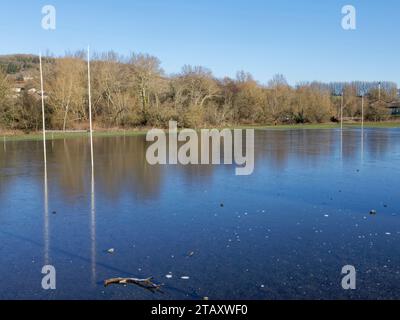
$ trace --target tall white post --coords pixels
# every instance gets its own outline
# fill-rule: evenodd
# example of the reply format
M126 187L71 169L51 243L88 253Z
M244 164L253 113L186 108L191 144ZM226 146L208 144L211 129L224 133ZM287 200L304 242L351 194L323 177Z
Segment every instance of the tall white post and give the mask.
M341 100L341 108L340 112L341 122L341 128L340 132L341 138L340 136L341 142L340 140L340 145L341 159L343 156L343 117L344 99L344 94L342 91Z
M380 102L381 99L381 82L379 82L379 93L378 96Z
M92 171L94 170L93 151L93 132L92 113L91 93L91 83L90 64L90 47L88 46L87 58L88 70L88 90L89 110L89 115L90 131L90 135L91 155L91 159Z
M341 113L340 111L341 115L341 130L343 130L343 116L344 100L344 96L342 92L341 101Z
M364 96L363 93L361 97L362 99L361 104L362 102L361 110L362 108L362 117L361 134L361 158L363 161L364 157Z
M44 158L45 164L47 167L47 161L46 142L46 136L45 117L45 112L44 93L43 74L42 61L42 57L41 52L39 56L40 64L40 72L41 90L41 94L42 114L42 122L43 138Z
M361 96L362 100L362 129L364 129L364 95Z

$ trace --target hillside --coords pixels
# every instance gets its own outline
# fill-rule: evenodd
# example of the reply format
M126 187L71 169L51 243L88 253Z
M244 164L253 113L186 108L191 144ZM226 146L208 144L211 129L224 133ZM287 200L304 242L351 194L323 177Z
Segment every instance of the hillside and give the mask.
M24 75L30 71L34 71L38 70L39 66L39 57L34 55L26 54L16 54L14 55L0 55L0 68L8 74L11 75Z

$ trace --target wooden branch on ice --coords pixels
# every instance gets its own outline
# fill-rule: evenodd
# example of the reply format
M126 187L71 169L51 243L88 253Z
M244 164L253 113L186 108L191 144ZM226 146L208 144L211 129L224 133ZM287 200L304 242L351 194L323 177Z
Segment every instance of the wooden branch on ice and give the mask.
M114 278L112 279L107 280L104 282L104 286L107 287L111 285L124 285L133 284L148 290L154 293L157 292L163 293L161 290L161 285L157 285L152 282L153 278L144 279L128 278Z

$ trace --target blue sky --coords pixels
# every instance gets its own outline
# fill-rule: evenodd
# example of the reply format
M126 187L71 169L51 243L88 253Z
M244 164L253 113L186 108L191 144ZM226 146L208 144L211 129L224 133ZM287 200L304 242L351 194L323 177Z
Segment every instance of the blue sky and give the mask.
M201 65L212 69L216 76L234 76L239 69L247 71L264 84L276 73L283 73L291 84L308 80L333 81L366 80L386 80L400 83L400 44L399 33L400 0L371 1L363 0L340 1L336 0L151 0L21 0L17 1L3 0L1 4L0 21L0 54L15 53L36 53L48 50L59 55L69 50L84 49L89 43L94 51L103 51L112 49L120 53L145 52L157 56L162 62L162 66L167 73L178 73L184 64ZM49 3L57 8L57 30L47 32L41 28L41 8ZM342 6L352 4L357 10L357 31L346 31L341 28Z

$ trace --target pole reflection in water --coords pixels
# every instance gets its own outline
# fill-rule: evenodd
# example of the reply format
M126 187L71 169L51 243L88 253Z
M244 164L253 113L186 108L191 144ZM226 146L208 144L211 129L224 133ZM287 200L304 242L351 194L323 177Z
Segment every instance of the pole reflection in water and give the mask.
M94 171L92 166L91 187L91 264L92 280L92 284L95 285L96 283L96 217L95 198L95 194L94 175ZM92 155L92 160L93 158L93 153Z
M360 147L361 151L361 162L363 165L364 155L364 127L362 127L361 132L361 149Z
M49 238L50 234L49 229L49 220L48 199L48 180L47 169L46 152L44 155L45 158L44 163L44 261L45 265L49 265L49 252L50 242Z

